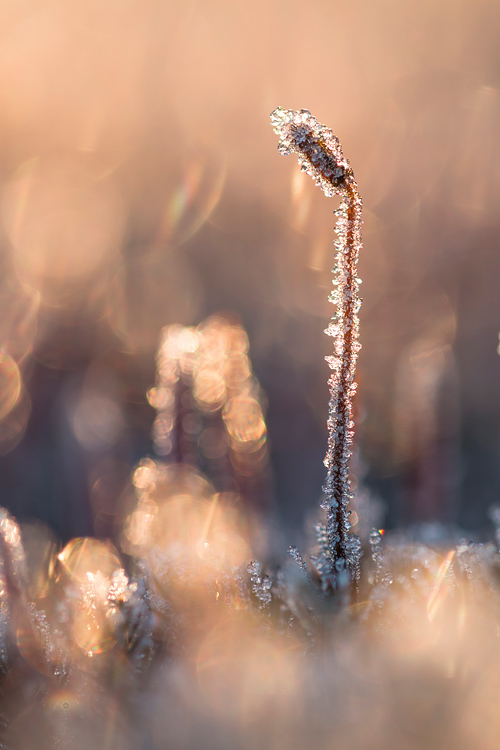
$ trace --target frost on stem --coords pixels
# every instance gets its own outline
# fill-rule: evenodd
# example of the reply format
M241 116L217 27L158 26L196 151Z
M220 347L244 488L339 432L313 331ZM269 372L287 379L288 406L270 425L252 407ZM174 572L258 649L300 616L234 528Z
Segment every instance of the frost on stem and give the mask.
M340 207L335 213L337 217L336 264L334 268L334 289L330 297L336 309L326 333L334 338L333 355L326 358L332 372L329 382L330 394L328 425L328 447L325 459L327 474L323 489L325 496L322 506L326 511L327 550L321 552L320 578L334 589L346 568L358 580L361 549L360 540L350 532L348 504L351 498L349 471L350 448L353 437L352 400L356 390L354 379L357 357L360 346L358 342L359 322L358 313L361 302L358 293L357 261L361 243L361 218L362 202L352 170L342 151L339 140L307 110L288 110L278 107L271 115L271 122L280 139L278 149L284 155L297 153L302 170L311 176L327 196L341 195Z
M247 571L250 575L251 584L252 590L259 602L259 609L269 612L269 608L272 598L271 590L272 586L272 580L268 575L262 573L261 565L258 561L254 560L247 565Z

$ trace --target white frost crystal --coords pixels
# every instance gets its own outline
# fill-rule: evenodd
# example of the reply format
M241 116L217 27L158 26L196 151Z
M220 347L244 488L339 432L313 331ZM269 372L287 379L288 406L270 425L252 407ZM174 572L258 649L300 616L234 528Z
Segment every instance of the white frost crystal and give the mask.
M281 154L286 155L297 152L302 170L312 176L327 196L332 196L342 191L348 183L353 182L353 174L348 162L343 155L339 140L330 129L321 124L309 111L304 109L296 111L288 110L278 107L271 115L271 122L275 131L280 137L278 148Z

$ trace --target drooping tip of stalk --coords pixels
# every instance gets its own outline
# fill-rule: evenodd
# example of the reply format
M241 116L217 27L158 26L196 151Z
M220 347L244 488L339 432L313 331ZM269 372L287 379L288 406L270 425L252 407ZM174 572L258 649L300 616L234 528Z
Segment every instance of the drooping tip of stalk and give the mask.
M354 176L348 161L344 156L338 139L329 128L323 125L307 110L303 109L295 111L277 107L271 114L271 123L275 132L280 138L278 149L281 154L286 155L297 152L302 170L311 176L326 195L330 197L341 193L350 185L354 185Z

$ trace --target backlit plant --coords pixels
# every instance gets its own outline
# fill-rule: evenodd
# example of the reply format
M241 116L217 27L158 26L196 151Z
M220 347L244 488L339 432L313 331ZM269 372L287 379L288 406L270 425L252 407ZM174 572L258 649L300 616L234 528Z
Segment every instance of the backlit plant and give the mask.
M317 532L319 549L313 560L321 579L324 590L334 590L348 581L346 570L358 580L361 548L358 538L350 533L349 504L351 497L349 471L350 448L353 437L352 400L356 390L354 379L357 358L360 347L358 340L360 299L358 293L357 261L361 243L361 213L362 203L352 169L344 156L338 138L306 110L293 111L278 107L271 115L271 122L280 139L278 149L282 155L297 153L302 170L311 176L327 196L341 195L340 208L336 211L337 221L336 260L334 286L330 299L337 307L326 333L334 338L333 355L326 358L332 371L329 382L330 396L328 423L328 447L325 459L327 474L323 489L325 496L322 506L326 511L326 527L318 523ZM298 559L298 552L293 548L292 555Z

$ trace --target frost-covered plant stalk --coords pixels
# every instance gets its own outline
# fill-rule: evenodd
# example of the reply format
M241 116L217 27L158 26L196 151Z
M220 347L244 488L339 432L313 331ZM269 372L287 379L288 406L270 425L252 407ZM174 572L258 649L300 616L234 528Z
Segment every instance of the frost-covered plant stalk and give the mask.
M361 242L361 218L362 202L352 170L342 151L339 141L331 130L322 125L306 110L293 111L278 107L271 115L271 122L280 139L278 148L281 154L297 153L302 170L310 174L327 196L341 195L341 202L337 214L336 260L334 286L330 299L336 305L336 309L326 333L334 338L333 356L327 357L332 373L329 381L330 393L328 424L329 437L325 463L327 474L323 490L325 494L326 526L318 529L318 535L321 539L319 553L314 560L325 589L341 586L347 570L357 579L359 575L360 543L358 538L350 532L348 504L351 498L349 472L350 447L353 439L352 400L356 390L354 379L357 358L360 347L358 340L360 299L358 293L357 263Z

